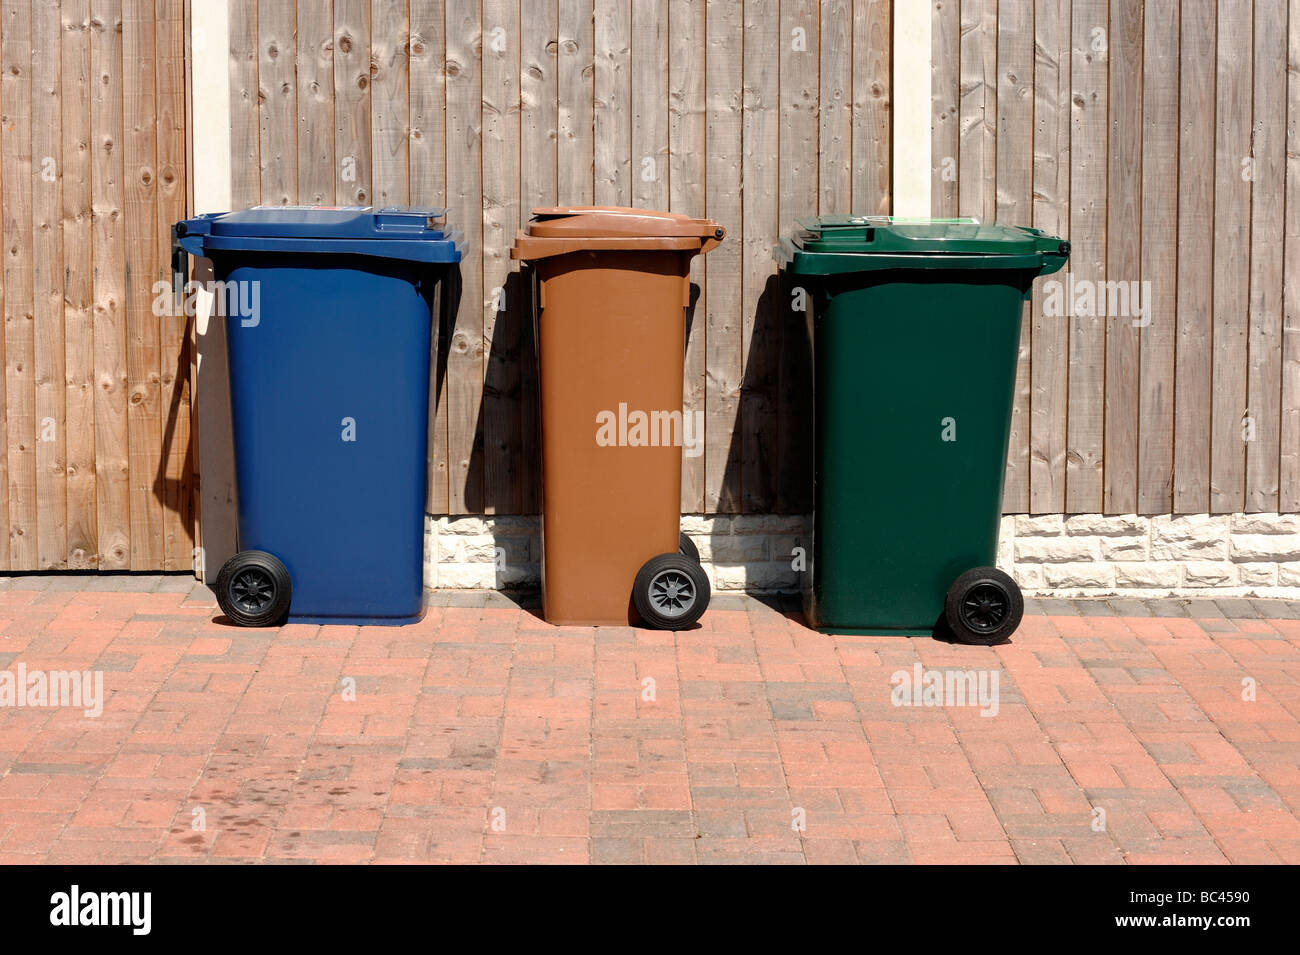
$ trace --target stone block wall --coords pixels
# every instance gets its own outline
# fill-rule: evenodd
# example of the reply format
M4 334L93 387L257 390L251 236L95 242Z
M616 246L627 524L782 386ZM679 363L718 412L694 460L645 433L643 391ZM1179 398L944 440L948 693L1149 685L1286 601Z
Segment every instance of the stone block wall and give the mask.
M1300 515L1238 514L1228 515L1139 516L1076 515L1006 516L1001 525L998 562L1030 594L1069 596L1112 594L1153 596L1213 591L1219 595L1300 596ZM426 585L431 588L535 589L540 581L541 542L537 517L429 517L426 526ZM803 515L685 515L681 527L695 541L716 592L796 592L800 587L799 555L809 544L810 518Z

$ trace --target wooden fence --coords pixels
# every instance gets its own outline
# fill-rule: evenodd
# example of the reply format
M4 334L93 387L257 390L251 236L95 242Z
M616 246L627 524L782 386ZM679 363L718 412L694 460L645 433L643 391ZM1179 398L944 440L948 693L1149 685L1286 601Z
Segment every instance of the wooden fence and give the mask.
M637 205L711 216L728 226L729 238L694 269L700 293L692 311L683 403L706 420L705 454L685 460L682 505L685 512L803 510L809 506L808 345L802 319L779 304L770 249L795 218L823 211L890 212L890 4L885 0L510 0L231 0L232 167L234 203L444 204L469 238L454 324L443 330L431 447L429 508L434 513L537 512L535 415L528 303L509 260L510 242L532 207L569 204Z
M776 285L769 247L796 217L821 211L890 212L892 4L885 0L229 0L233 203L447 204L470 240L455 311L439 339L429 505L434 513L535 512L535 401L525 289L507 257L511 238L534 205L628 203L710 215L729 227L728 241L696 266L684 405L706 420L705 454L684 461L684 512L799 511L808 507L808 339ZM933 212L1039 225L1074 241L1073 280L1112 297L1138 282L1135 309L1055 316L1048 289L1040 288L1026 324L1006 501L1008 512L1300 511L1300 0L1144 0L935 0L933 10ZM167 226L187 210L184 0L0 0L0 226L5 452L0 458L0 568L187 569L194 549L188 329L185 318L155 314L152 285L167 276Z
M0 411L6 430L6 454L0 454L0 569L187 569L193 562L193 488L189 401L189 331L184 317L159 316L153 307L155 282L167 277L168 229L186 210L185 38L184 0L5 0L0 5L0 246L3 250L3 384Z
M1145 314L1057 315L1040 287L1025 329L1005 504L1008 512L1180 513L1299 510L1300 495L1300 1L1230 0L1188 3L1169 0L940 0L933 5L933 211L1038 225L1074 241L1071 270L1081 297L1086 283L1149 283ZM1108 299L1116 286L1092 285Z

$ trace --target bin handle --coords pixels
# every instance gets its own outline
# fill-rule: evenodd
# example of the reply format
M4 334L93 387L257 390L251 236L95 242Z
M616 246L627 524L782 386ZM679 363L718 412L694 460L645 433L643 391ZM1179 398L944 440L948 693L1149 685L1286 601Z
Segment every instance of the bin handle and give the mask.
M725 237L726 233L726 229L722 226L709 222L701 232L700 236L702 240L701 247L698 254L705 254L718 246Z
M792 241L788 238L782 237L775 246L773 246L771 252L773 260L782 266L787 265L793 261L797 250Z
M171 264L171 276L173 296L173 306L177 314L183 314L185 276L188 264L188 254L179 241L187 234L187 227L185 221L174 223L172 231Z
M1043 242L1044 248L1041 249L1043 266L1039 273L1041 275L1053 274L1063 268L1067 262L1071 253L1071 243L1067 240L1059 240L1044 236L1049 241Z

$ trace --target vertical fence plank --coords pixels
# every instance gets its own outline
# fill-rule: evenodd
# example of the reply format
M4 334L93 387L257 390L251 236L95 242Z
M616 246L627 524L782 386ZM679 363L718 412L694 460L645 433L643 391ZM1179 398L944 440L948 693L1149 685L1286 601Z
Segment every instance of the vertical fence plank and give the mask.
M1214 253L1211 473L1210 509L1216 513L1242 511L1245 499L1245 440L1249 427L1247 401L1247 341L1249 306L1251 181L1243 174L1251 152L1252 112L1252 3L1247 0L1222 0L1218 5L1218 36L1216 84L1217 116L1215 144Z
M1285 189L1287 0L1257 0L1255 5L1252 170L1249 315L1247 408L1255 429L1246 443L1246 512L1275 512L1279 504L1280 421Z
M334 65L333 0L299 0L297 17L297 193L300 202L308 204L333 204L335 200L334 150Z
M372 0L371 73L371 98L372 204L377 208L409 204L409 24L407 0Z
M482 205L482 27L478 0L451 0L447 5L446 30L446 99L446 139L448 156L456 159L447 166L448 205L457 212L466 240L460 274L459 301L447 358L448 414L449 510L454 513L473 513L481 510L483 499L482 448L479 419L482 396L484 348L484 291L482 267L483 234Z
M632 202L631 113L631 0L596 0L595 6L594 147L595 203L602 205L627 206Z
M789 234L798 219L816 210L819 143L818 105L819 11L815 0L782 0L781 113L780 208L778 222L782 234ZM807 422L811 413L810 340L804 313L795 313L783 302L781 316L779 360L777 483L774 509L799 512L811 507L811 435Z
M135 571L161 567L162 508L154 487L157 464L161 456L160 368L161 324L153 309L152 285L162 274L155 215L157 150L154 13L152 0L124 0L122 31L125 139L123 143L127 296L127 406L131 549L130 566Z
M521 140L520 155L525 158L520 167L519 225L525 223L533 207L554 206L558 201L558 112L559 108L558 69L560 47L557 5L554 0L520 0L521 42L520 92L521 98L520 132Z
M1069 234L1073 240L1072 273L1074 279L1097 284L1105 279L1106 256L1108 68L1107 48L1109 27L1106 0L1074 0L1072 7L1072 87L1071 166ZM1069 350L1066 511L1073 513L1093 513L1103 509L1104 326L1093 310L1071 308Z
M483 7L485 47L483 54L483 203L483 279L486 301L482 316L485 355L483 376L482 437L484 452L484 507L490 512L517 513L520 503L520 451L521 435L519 415L520 382L519 365L523 294L512 294L507 285L511 270L509 251L520 219L519 0L485 0Z
M412 203L417 206L446 207L445 80L445 14L442 0L410 0L410 190ZM431 353L431 381L429 415L428 483L426 509L433 514L448 513L448 419L446 375L439 359L444 350L443 329L440 322L435 321ZM460 219L460 210L452 210L449 219ZM439 295L447 295L447 285L440 286ZM462 227L453 221L452 228Z
M412 205L442 207L446 201L446 147L444 130L446 101L445 84L445 25L443 4L437 0L411 0L409 9L410 23L409 109L410 121L409 185Z
M669 91L668 48L669 0L638 0L632 4L630 43L631 110L632 205L639 208L662 209L667 208L669 193L668 126Z
M371 96L371 32L369 0L334 0L334 151L333 166L336 201L343 204L371 205L372 189Z
M128 569L131 559L130 493L128 475L126 277L123 168L123 104L122 9L120 0L91 0L92 91L91 96L93 222L95 393L95 444L99 569L104 570Z
M1284 321L1282 351L1282 371L1280 477L1279 509L1285 512L1300 511L1300 0L1290 0L1288 21L1287 86L1288 115L1287 120L1285 242L1284 255Z
M203 533L203 517L199 476L201 471L198 415L199 341L197 314L193 323L187 323L187 344L189 359L189 376L186 385L191 415L189 461L185 479L189 482L188 503L191 509L191 570L200 581L206 578L206 563ZM184 98L181 120L185 129L183 156L185 167L185 180L182 192L186 215L196 209L194 176L191 171L195 168L194 142L196 135L193 106L195 82L194 71L191 66L195 61L196 47L205 41L195 39L202 29L193 22L192 0L180 0L181 49L186 67L181 82ZM229 42L220 50L229 57ZM229 24L229 11L227 7L227 28ZM229 92L227 75L227 105Z
M563 205L585 205L594 202L594 98L595 48L593 0L558 0L559 47L558 54L558 202Z
M163 528L162 553L164 570L184 570L194 568L194 462L191 426L191 325L186 316L169 310L161 314L160 392L162 459L155 467L155 488L161 499ZM161 259L157 276L162 280L169 279L166 262L172 225L186 215L187 197L185 54L184 4L178 0L155 0L155 53L158 105L156 121L157 137L157 196L155 225Z
M669 210L697 216L706 214L705 180L707 164L707 124L705 94L706 47L704 41L707 29L705 5L691 0L671 0L669 15L669 200ZM684 366L683 425L703 419L706 402L706 331L702 303L707 281L707 256L695 256L691 266L692 282L701 290L691 314ZM702 512L705 507L704 455L688 448L683 456L681 507L684 513ZM703 452L703 426L689 433ZM743 237L734 234L727 241L740 242Z
M1174 385L1174 513L1204 513L1210 510L1210 445L1214 252L1215 231L1213 225L1215 186L1214 166L1216 111L1215 83L1216 17L1213 4L1194 4L1181 10L1180 70L1176 373Z
M96 267L92 264L91 113L90 10L88 0L63 0L61 54L63 107L61 111L62 237L65 263L82 263L80 268L67 268L64 283L65 410L66 460L67 565L69 569L91 569L98 565L95 450L95 365L93 283Z
M705 507L712 512L733 512L741 503L729 480L735 480L740 451L731 437L737 423L744 358L736 303L741 297L740 245L734 233L710 254L710 279L705 289L707 395L706 400ZM745 3L743 9L729 0L707 0L706 98L708 114L706 192L707 214L718 222L732 224L740 222L742 150L742 48L751 3Z
M34 331L36 498L37 567L59 569L67 567L67 517L65 452L66 443L63 250L60 223L62 209L61 124L60 6L56 1L33 5L31 70L32 86L31 137L36 173L32 181L33 199L31 227L34 269Z
M295 68L296 48L296 3L260 2L258 8L258 59L259 121L262 202L269 204L288 204L297 202L297 155L297 77Z
M598 205L632 205L632 7L629 0L596 0L595 12L595 199Z
M740 441L732 440L730 453L740 464L738 485L742 496L737 504L743 511L770 509L777 496L777 417L779 378L778 349L772 346L780 340L781 319L787 308L776 278L772 250L779 239L780 191L781 50L792 40L780 23L778 0L750 0L745 4L742 117L742 173L741 236L733 232L726 242L741 242L742 291L739 323L721 323L720 334L736 336L744 370L739 403ZM716 281L721 267L714 251L710 265Z
M1177 275L1179 60L1180 15L1177 0L1148 0L1144 19L1142 164L1143 170L1140 270L1144 291L1142 301L1148 324L1140 329L1140 413L1138 425L1137 512L1147 514L1169 513L1173 503L1173 459L1176 307L1178 302Z
M844 213L852 209L852 181L853 59L854 53L853 0L821 0L820 15L819 117L820 121L819 140L818 211L823 214Z
M862 215L887 214L891 211L892 177L891 167L892 139L892 0L852 0L852 129L851 133L852 181L851 212Z
M962 95L959 68L961 57L961 23L960 0L935 0L932 18L932 164L932 214L937 217L955 216L958 212L958 187L961 126L960 111Z
M1035 42L1033 168L1033 225L1052 235L1068 235L1070 210L1071 32L1071 0L1036 0L1034 16ZM1067 408L1068 404L1068 317L1058 309L1048 310L1047 282L1035 282L1031 304L1030 423L1030 511L1034 513L1059 512L1065 510ZM1046 281L1061 284L1066 277L1059 274Z
M10 160L16 161L18 139L6 133L9 124L7 98L13 98L6 83L14 83L4 45L10 23L8 6L0 5L0 247L3 251L3 263L0 267L0 318L4 321L5 329L0 335L0 374L7 378L7 364L6 345L8 318L8 285L14 266L11 265L10 238L8 203L13 190L23 185L24 179L16 167L10 169ZM7 382L0 382L0 414L5 416L5 450L0 455L0 570L10 569L10 531L7 402ZM25 75L25 67L20 67L21 75Z
M995 220L1008 225L1029 225L1032 219L1034 140L1034 0L1001 0L996 25L996 52L997 72L995 146ZM1032 352L1032 321L1022 321L1003 504L1004 512L1025 512L1029 510L1030 363Z
M412 203L442 209L447 204L445 154L445 42L442 4L422 4L412 7L411 109L412 113L411 182ZM426 510L433 515L449 513L448 384L445 365L442 360L450 332L444 327L440 312L435 317L431 346ZM449 295L449 281L444 281L439 288L440 301ZM448 210L449 227L457 228L454 211Z
M0 69L0 111L3 115L3 158L4 306L4 357L8 492L8 566L18 569L37 566L38 527L36 473L36 402L34 306L34 247L32 235L33 189L32 114L32 12L30 4L7 0L0 9Z
M1143 174L1142 163L1142 135L1143 13L1141 4L1122 0L1111 0L1109 43L1109 119L1106 270L1107 294L1096 297L1099 310L1105 305L1105 366L1104 485L1103 509L1109 513L1133 513L1137 505L1138 424L1140 405L1140 328L1134 324L1132 296L1123 293L1140 279Z
M959 215L977 217L982 222L994 221L996 210L997 64L998 0L962 0L960 7L961 38L960 43L959 169L958 198Z
M559 199L559 74L562 58L558 6L554 0L522 0L520 12L521 32L521 159L518 225L525 225L533 208L557 206ZM519 463L520 487L519 506L521 513L532 514L541 510L540 461L540 440L538 414L538 366L532 322L533 305L526 268L513 274L516 291L512 293L512 303L520 308L520 387L517 413L521 432Z
M231 115L231 174L233 207L240 208L260 203L261 180L258 61L258 0L229 0L230 95Z

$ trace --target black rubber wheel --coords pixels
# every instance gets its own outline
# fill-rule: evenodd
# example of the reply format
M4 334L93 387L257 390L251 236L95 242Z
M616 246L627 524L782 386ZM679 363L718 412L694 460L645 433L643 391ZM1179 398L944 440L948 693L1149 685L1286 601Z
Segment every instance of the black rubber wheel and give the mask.
M945 603L945 619L953 635L964 644L991 645L1004 641L1012 635L1019 625L1023 616L1024 604L1023 597L1017 584L1009 575L993 567L979 567L967 571L960 575L948 591Z
M693 560L697 563L700 563L700 557L698 549L694 542L685 532L679 533L679 554L687 557Z
M652 629L669 630L685 630L698 621L707 608L710 596L709 580L698 562L682 554L661 554L647 561L639 571L634 582L633 603L643 622Z
M215 590L218 603L227 618L238 625L246 627L261 627L276 626L283 622L289 611L292 592L291 578L284 564L276 557L266 552L251 550L240 552L225 562L217 577Z

